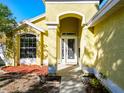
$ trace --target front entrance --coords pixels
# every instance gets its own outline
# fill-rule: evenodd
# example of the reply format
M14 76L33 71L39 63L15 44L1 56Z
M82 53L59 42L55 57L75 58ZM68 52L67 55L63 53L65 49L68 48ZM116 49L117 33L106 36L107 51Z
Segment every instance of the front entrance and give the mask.
M61 62L65 64L77 64L77 38L75 37L62 37L61 40Z

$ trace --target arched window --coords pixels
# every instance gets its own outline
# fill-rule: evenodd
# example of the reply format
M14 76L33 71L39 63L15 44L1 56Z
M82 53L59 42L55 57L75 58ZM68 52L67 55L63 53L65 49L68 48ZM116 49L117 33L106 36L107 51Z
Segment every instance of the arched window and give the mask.
M31 34L24 34L26 35L21 35L20 38L20 58L36 58L36 36Z

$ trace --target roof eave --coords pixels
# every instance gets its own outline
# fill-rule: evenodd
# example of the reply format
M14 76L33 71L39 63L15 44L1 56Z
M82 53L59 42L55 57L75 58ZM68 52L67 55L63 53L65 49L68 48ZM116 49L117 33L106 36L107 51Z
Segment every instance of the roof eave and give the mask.
M88 25L88 27L92 27L94 26L100 22L105 18L105 15L109 12L111 13L120 8L119 4L122 4L121 0L110 0L107 4L104 5L98 12L92 17L91 20L90 19L87 25ZM115 9L113 7L115 7ZM111 10L113 8L113 10ZM110 10L112 11L110 12ZM116 6L116 7L115 6Z
M39 15L33 18L27 20L27 21L32 22L36 21L37 20L46 16L45 12L44 14Z
M26 24L31 27L39 31L44 33L46 30L46 29L36 26L32 23L28 21L24 21L24 24Z

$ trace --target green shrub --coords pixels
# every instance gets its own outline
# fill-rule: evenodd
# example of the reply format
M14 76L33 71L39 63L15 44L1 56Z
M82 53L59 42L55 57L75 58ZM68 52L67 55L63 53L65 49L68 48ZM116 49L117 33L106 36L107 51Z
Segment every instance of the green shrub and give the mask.
M0 58L0 66L5 66L5 65L4 61Z

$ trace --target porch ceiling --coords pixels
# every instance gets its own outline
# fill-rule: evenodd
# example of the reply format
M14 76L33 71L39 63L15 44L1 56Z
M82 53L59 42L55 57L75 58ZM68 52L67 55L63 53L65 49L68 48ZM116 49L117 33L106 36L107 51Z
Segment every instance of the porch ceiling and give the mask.
M63 32L69 33L67 32L73 33L77 33L77 30L78 32L81 26L81 20L77 18L73 17L67 17L60 20L60 31Z

